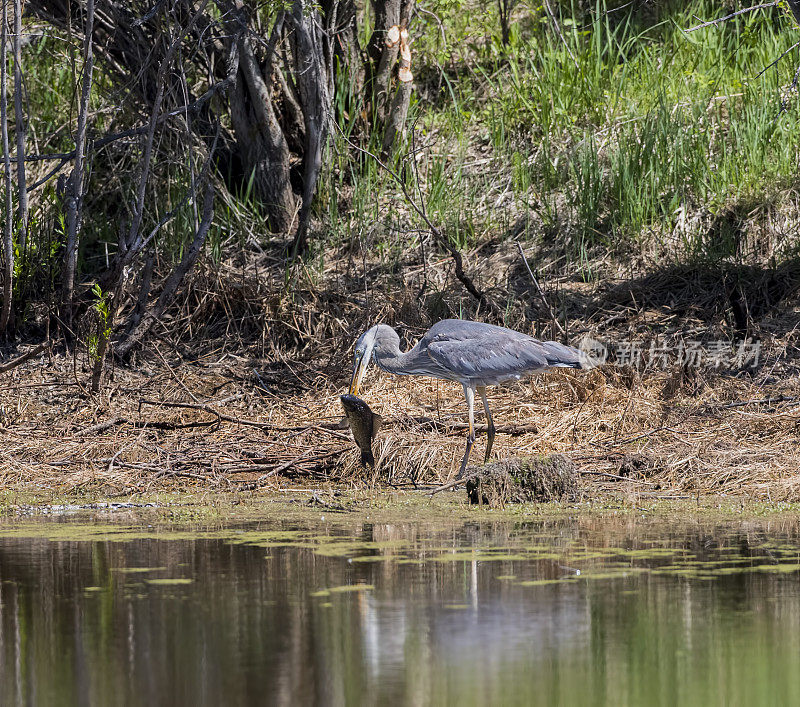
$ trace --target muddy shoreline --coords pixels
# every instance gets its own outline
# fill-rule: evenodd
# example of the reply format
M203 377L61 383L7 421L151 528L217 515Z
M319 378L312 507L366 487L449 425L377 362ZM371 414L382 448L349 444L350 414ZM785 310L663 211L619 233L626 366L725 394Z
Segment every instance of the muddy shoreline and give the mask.
M95 494L52 494L6 491L0 492L0 535L6 529L13 533L15 528L35 528L37 523L43 523L44 534L52 534L51 525L76 522L146 529L154 534L175 530L208 529L253 524L311 526L321 524L347 526L368 524L418 524L439 526L469 522L488 523L527 523L601 519L618 519L620 523L684 523L772 522L795 525L800 514L800 503L756 501L725 495L652 499L633 493L617 493L571 502L509 504L500 509L470 504L463 490L449 491L433 496L423 491L340 489L329 486L245 493L213 493L192 491L147 493L112 499Z

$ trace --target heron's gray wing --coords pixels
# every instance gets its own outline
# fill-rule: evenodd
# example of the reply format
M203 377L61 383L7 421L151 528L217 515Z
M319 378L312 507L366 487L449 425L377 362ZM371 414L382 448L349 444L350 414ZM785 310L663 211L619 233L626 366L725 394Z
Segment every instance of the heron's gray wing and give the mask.
M543 345L534 339L520 335L512 337L487 337L482 340L474 339L431 341L427 347L428 355L437 363L452 373L454 377L463 382L468 381L476 385L489 385L520 378L530 372L545 368L549 365Z

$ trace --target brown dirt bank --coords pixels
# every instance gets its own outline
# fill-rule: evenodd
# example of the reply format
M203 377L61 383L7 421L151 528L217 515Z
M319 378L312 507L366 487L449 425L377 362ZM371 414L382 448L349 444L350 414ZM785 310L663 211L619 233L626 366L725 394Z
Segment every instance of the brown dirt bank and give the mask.
M0 375L0 489L88 490L111 494L190 488L233 492L327 482L346 487L429 487L453 478L463 453L466 419L461 386L420 378L395 377L372 370L365 381L363 397L385 420L375 445L376 469L365 473L349 431L336 428L343 413L337 399L349 380L352 341L370 322L393 323L410 343L435 321L448 316L485 319L486 314L453 277L448 257L422 267L370 271L365 260L363 274L346 252L331 254L331 266L313 278L301 263L290 290L278 286L286 272L265 253L257 264L202 266L141 351L126 366L116 365L99 396L87 393L90 363L84 346L77 356L46 350ZM489 392L498 432L494 456L567 454L580 469L584 495L624 490L646 497L724 493L774 501L800 498L800 259L781 265L667 265L639 262L594 264L595 278L554 267L537 295L515 243L503 242L466 254L471 273L506 313L506 324L548 338L560 336L551 323L552 312L560 319L572 344L587 336L610 343L614 360L590 371L557 371ZM759 345L758 365L736 360L737 336ZM691 347L701 347L705 357L699 366L680 358ZM0 353L0 364L35 347L31 344ZM547 251L531 252L541 272L550 266ZM625 365L624 343L638 351L637 366ZM485 437L479 433L472 461L482 460Z
M85 375L75 371L71 359L42 355L3 375L0 399L0 486L9 489L91 490L111 494L187 488L231 491L275 488L325 482L346 486L429 486L449 480L457 470L464 446L465 408L460 386L424 379L396 377L374 372L366 380L364 397L386 422L375 444L376 471L362 471L349 431L335 428L342 414L338 401L347 374L330 380L302 360L288 362L282 375L289 378L282 391L277 379L264 379L264 361L227 354L186 363L166 354L141 359L138 370L118 368L101 396L90 397L81 386ZM800 381L795 374L782 375L788 365L774 341L755 374L674 365L666 369L640 372L610 363L588 372L554 372L517 385L495 389L490 395L498 431L495 456L565 453L581 468L584 495L624 490L646 497L723 493L776 501L800 499ZM472 459L481 460L485 438L479 434Z

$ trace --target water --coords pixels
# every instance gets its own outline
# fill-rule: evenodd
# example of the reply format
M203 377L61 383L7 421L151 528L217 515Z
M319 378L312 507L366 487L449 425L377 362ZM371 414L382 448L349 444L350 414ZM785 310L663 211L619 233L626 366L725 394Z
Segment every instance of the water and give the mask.
M310 528L261 522L238 528L177 532L54 518L39 524L0 526L0 704L63 705L417 704L668 705L800 705L800 534L797 524L688 524L589 518L533 523L382 524L321 521Z

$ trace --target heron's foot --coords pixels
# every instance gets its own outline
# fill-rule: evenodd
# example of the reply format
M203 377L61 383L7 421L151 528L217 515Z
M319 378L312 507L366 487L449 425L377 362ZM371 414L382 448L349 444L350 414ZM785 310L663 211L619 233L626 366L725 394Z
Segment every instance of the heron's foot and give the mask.
M490 458L494 440L495 438L495 430L494 425L490 425L487 430L487 442L484 461L484 464L488 463Z
M470 453L475 439L474 434L467 437L467 443L465 453L463 457L460 469L457 478L463 478L465 475L467 466L469 459Z

